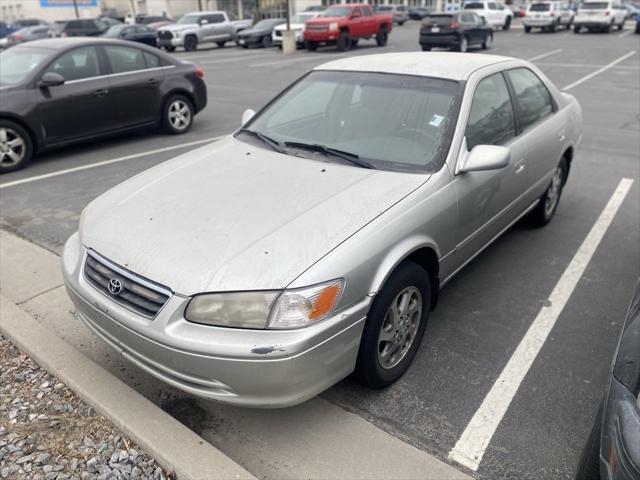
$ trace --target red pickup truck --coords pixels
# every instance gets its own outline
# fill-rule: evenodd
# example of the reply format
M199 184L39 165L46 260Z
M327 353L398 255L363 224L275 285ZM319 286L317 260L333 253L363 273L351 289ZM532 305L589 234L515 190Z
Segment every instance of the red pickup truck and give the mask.
M311 51L316 50L319 45L337 44L338 50L345 51L357 45L359 39L375 37L378 46L385 46L392 28L392 16L388 14L376 14L368 4L337 4L329 7L319 16L309 20L305 23L304 38L306 48Z

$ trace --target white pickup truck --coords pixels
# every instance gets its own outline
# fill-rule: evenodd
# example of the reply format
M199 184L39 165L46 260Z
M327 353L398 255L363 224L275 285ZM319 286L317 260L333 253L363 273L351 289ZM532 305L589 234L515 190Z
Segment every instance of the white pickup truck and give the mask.
M183 47L188 51L196 50L199 44L206 43L214 43L223 48L226 42L235 41L237 33L242 30L251 27L253 20L235 20L232 15L223 11L192 12L183 16L177 23L161 27L158 31L158 46L172 52L177 47Z

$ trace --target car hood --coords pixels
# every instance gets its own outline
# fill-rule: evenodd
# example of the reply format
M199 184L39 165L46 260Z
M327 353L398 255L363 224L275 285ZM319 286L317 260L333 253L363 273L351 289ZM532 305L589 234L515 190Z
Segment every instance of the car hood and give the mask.
M330 23L335 22L343 21L347 19L347 17L341 17L337 16L339 17L318 17L310 20L305 23L310 24L317 24L322 25Z
M197 149L140 174L97 198L83 212L80 230L83 244L131 271L185 295L208 291L281 289L343 241L427 181L428 175L387 172L294 157L250 145L229 137L216 143Z
M263 29L264 28L256 29L253 28L249 29L245 29L238 32L238 36L242 36L246 37L256 35L265 35L271 32L272 30L271 28Z
M198 24L174 24L170 25L163 26L158 30L160 31L164 31L179 32L187 30L197 29L198 28Z

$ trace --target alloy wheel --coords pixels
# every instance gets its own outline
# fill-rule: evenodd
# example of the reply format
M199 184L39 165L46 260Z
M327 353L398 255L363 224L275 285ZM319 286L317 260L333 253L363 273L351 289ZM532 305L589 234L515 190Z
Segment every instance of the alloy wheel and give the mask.
M563 176L563 171L561 167L557 167L546 195L545 200L545 205L544 207L546 216L550 216L553 212L556 207L561 193Z
M175 130L180 131L184 130L189 127L191 120L191 112L189 107L184 100L175 100L169 105L168 112L168 119L171 125Z
M24 159L26 152L26 144L24 139L13 129L5 127L0 127L0 164L5 167L10 167L19 164Z
M398 365L404 358L414 342L421 320L423 303L421 293L416 287L411 286L402 290L395 298L391 304L384 318L378 338L378 359L380 366L384 369L391 369Z

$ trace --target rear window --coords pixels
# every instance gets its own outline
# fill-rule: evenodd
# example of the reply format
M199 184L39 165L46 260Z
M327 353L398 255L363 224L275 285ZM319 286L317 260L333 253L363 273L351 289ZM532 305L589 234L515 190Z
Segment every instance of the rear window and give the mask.
M425 23L442 26L448 26L452 23L453 15L430 15L426 17Z
M547 11L551 10L551 4L545 3L537 3L535 4L531 4L528 11L541 12Z
M480 2L474 2L472 3L468 3L464 5L464 9L484 9L484 4Z
M608 8L609 6L608 2L588 2L590 3L585 3L581 6L580 10L604 10Z

